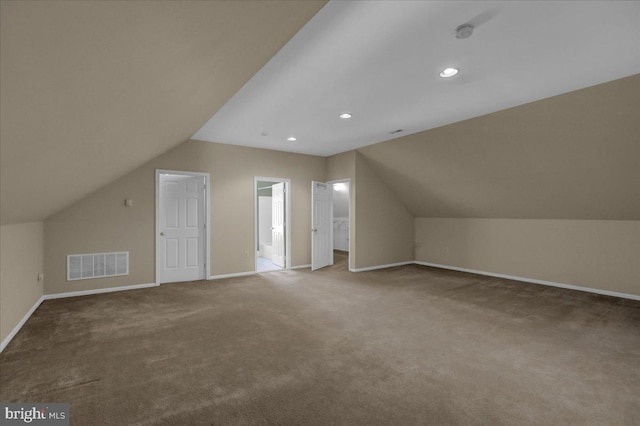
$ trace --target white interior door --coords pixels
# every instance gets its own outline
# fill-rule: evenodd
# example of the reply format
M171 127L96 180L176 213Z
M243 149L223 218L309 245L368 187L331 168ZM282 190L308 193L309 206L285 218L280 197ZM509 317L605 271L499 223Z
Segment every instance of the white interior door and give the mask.
M285 184L283 182L272 185L272 251L273 253L272 262L277 265L283 268L285 267L286 252L285 249Z
M332 192L332 186L326 183L312 181L312 271L330 265L332 261L331 232Z
M160 175L158 227L159 234L159 283L200 280L206 278L205 251L205 178L201 176L173 175Z

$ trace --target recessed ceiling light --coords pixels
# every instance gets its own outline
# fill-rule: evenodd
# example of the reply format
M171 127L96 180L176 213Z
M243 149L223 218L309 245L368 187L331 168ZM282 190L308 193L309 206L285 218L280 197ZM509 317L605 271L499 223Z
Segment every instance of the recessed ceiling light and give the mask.
M440 72L440 76L444 78L446 78L454 76L459 72L459 70L455 68L447 68Z
M352 118L352 114L348 113L343 113L339 115L339 118L344 119L348 119Z
M298 140L295 137L291 136L287 138L287 142L288 141L292 142Z

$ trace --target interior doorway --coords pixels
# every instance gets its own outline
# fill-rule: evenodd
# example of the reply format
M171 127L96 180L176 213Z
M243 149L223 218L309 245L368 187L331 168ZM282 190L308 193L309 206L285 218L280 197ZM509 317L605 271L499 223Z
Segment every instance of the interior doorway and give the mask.
M207 189L209 185L209 174L193 172L162 170L156 170L156 283L180 282L207 279L210 273L209 264L210 241L209 210L210 203Z
M289 189L290 183L288 179L257 177L254 180L255 222L255 272L265 272L291 268L290 244L290 207L290 193Z
M313 181L311 190L312 196L312 244L311 248L312 256L311 270L316 270L330 265L334 265L337 260L345 263L345 268L349 268L350 224L350 179L344 179L327 182L319 182Z
M347 180L327 182L332 185L332 232L333 264L343 264L348 268L349 263L350 241L350 181Z

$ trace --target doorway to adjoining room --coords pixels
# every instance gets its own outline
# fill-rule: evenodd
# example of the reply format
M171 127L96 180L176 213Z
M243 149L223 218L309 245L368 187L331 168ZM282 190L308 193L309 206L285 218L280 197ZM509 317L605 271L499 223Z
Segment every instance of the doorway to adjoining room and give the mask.
M269 178L256 178L255 183L256 229L255 248L256 272L262 272L282 270L289 267L288 251L289 247L288 210L288 181L283 179Z
M311 251L312 263L310 268L314 271L338 263L348 269L349 265L350 220L350 179L345 179L327 182L312 181L311 189L312 207Z
M349 215L350 201L350 181L339 181L332 184L332 194L333 224L332 222L334 264L343 264L348 268L349 247L350 239L350 219Z

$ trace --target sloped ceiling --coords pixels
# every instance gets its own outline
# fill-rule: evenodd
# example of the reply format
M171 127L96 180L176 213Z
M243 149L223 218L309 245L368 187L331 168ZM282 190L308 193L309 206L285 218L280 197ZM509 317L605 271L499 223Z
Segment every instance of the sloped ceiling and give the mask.
M600 1L399 1L332 1L310 20L274 58L267 64L194 135L193 139L327 156L490 113L640 73L640 2ZM456 26L470 22L477 27L470 38L458 39L455 35ZM442 79L439 72L448 67L457 67L461 71L452 78ZM347 120L338 118L344 111L354 116Z
M483 116L363 148L359 150L381 178L398 196L415 217L519 218L562 219L640 220L640 74L622 79Z
M0 170L0 215L2 224L41 220L187 139L230 98L324 5L325 1L279 2L210 1L150 2L75 1L67 2L6 1L1 3L0 66Z

